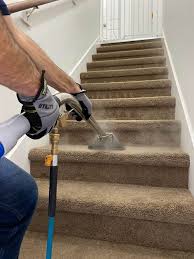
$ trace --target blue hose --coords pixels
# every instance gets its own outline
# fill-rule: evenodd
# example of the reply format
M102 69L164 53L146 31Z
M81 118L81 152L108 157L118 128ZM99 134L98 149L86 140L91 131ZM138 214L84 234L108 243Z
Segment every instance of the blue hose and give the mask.
M5 153L4 146L0 143L0 159Z
M56 161L58 161L57 158L57 156L53 156L53 164L54 164L55 161L55 165L53 165L50 168L50 178L49 195L49 199L48 214L49 218L48 225L48 235L47 246L47 250L46 259L51 259L52 257L52 249L54 234L55 221L56 207L57 189L57 181L58 167Z
M52 257L52 250L53 240L54 232L55 218L53 217L49 217L48 228L48 235L47 246L46 259L51 259Z

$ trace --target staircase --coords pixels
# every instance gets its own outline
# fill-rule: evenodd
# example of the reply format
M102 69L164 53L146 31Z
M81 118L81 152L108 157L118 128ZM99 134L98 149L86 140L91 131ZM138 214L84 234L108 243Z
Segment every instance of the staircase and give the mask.
M171 95L171 83L169 79L161 39L153 40L108 44L102 44L97 50L97 54L93 56L93 62L88 64L88 72L80 74L83 88L88 90L89 97L93 99L94 115L100 122L104 129L114 132L126 147L126 151L94 151L88 150L87 145L93 142L95 135L85 122L68 121L66 127L61 130L60 159L56 224L56 231L53 258L70 258L74 259L85 258L90 259L127 258L194 258L194 200L187 188L188 184L189 156L180 149L180 141L181 127L180 122L175 120L175 110L176 100ZM47 224L48 186L48 168L44 167L44 158L49 152L49 147L35 148L30 152L29 157L31 161L31 173L36 178L39 189L39 203L30 228L24 240L20 258L33 258L42 259L45 255Z

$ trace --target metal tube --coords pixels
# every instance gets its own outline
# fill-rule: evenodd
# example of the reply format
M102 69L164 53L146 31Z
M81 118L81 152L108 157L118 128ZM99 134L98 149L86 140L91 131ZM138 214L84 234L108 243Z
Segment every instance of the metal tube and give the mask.
M82 110L80 105L78 101L71 95L66 93L59 93L59 94L55 96L58 98L60 102L60 106L66 104L67 104L74 109L84 120L84 115L82 114ZM96 132L99 136L106 136L106 132L102 129L92 115L87 121L87 123L91 125L92 127Z
M106 136L106 132L102 129L92 115L87 122L89 123L87 124L90 124L99 136Z
M102 129L92 115L86 122L90 125L91 125L98 135L98 136L94 144L90 145L89 146L90 149L94 149L113 150L124 150L124 147L112 133L107 133ZM60 106L66 103L84 119L84 115L82 114L82 110L80 105L79 103L72 95L64 93L60 93L62 94L55 95Z

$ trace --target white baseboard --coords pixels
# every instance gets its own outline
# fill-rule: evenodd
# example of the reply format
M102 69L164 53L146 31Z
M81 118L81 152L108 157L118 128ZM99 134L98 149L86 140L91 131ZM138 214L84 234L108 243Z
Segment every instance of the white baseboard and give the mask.
M183 88L180 83L177 75L175 65L173 61L164 32L163 35L163 39L165 54L167 60L167 64L169 72L169 79L171 79L172 83L172 95L176 97L176 119L181 121L181 145L182 149L190 155L190 159L191 163L190 162L189 179L189 188L193 195L194 197L194 138L191 121L182 91Z
M96 49L98 41L99 41L99 37L97 37L87 50L82 57L77 63L74 67L69 73L69 74L76 82L80 83L80 73L88 71L87 70L87 63L92 61L92 55L96 53Z
M25 136L20 139L17 144L5 157L9 159L25 170L25 171L30 172L30 162L28 158L28 155L31 149L37 147L44 146L49 144L49 139L48 134L47 136L39 140L32 140ZM99 37L90 45L90 46L86 51L82 57L77 63L72 70L68 73L75 81L79 83L80 81L80 73L83 72L87 71L87 63L91 61L92 59L92 54L96 54L96 48L98 43Z
M130 38L123 39L113 40L101 40L100 42L101 44L106 43L104 44L113 43L118 43L123 42L121 43L129 42L138 41L151 40L158 39L162 37L162 36L155 37L147 36L149 37Z

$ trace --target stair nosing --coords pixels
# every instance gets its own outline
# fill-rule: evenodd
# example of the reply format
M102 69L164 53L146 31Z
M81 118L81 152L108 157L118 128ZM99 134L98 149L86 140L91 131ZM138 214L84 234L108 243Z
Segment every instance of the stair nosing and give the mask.
M136 152L133 151L125 153L122 151L114 151L108 152L110 151L88 150L87 146L81 145L77 148L83 147L84 148L79 150L75 149L73 145L64 149L61 144L59 147L59 162L69 162L80 163L79 159L81 156L81 163L86 163L90 164L95 162L95 163L118 164L124 165L127 164L143 165L160 167L161 166L176 167L185 168L189 168L190 164L190 158L188 154L184 152L178 151L167 151L153 152L155 153L149 151L148 146L144 149L150 152ZM50 151L49 145L45 147L35 148L30 151L28 156L29 160L34 161L43 161L45 157ZM131 147L131 150L134 150L134 147Z
M123 50L119 51L116 51L107 53L103 53L95 54L93 55L98 55L109 54L109 55L117 53L132 52L149 52L155 50L161 50L163 52L164 51L162 47L158 48L154 48L142 50L129 50L121 51Z
M104 124L108 130L112 130L114 127L114 130L118 129L121 131L131 130L152 129L156 130L157 129L162 130L160 129L165 130L169 132L180 132L181 128L181 124L180 121L176 120L126 120L97 120L97 121L103 128ZM86 123L88 122L79 122L71 120L67 121L67 125L65 125L65 127L60 129L62 133L63 131L66 132L66 131L71 129L76 131L81 129L84 130L92 130L91 126Z
M133 76L137 76L156 75L168 75L168 68L164 66L165 67L154 67L144 68L126 69L113 70L97 71L90 71L83 73L81 73L80 78L83 79L90 79L109 78L118 77Z
M131 107L172 107L174 108L176 104L176 98L171 96L160 96L158 97L148 97L128 98L120 98L110 99L112 98L106 99L91 99L91 100L93 104L94 108L99 109L109 108L112 107L112 108Z
M166 62L166 58L163 56L159 56L149 57L150 56L146 57L130 58L123 59L109 60L99 60L87 63L88 68L92 67L103 67L102 64L107 66L103 66L105 67L108 66L116 66L121 65L119 66L128 65L145 64L151 64L164 63ZM154 61L155 58L155 63ZM119 64L122 63L124 64ZM149 61L151 62L148 62Z
M167 79L162 79L158 80L152 80L134 81L115 82L97 83L82 83L83 87L87 88L87 90L91 91L95 91L100 90L104 91L107 89L119 90L123 88L125 90L134 89L132 90L141 89L156 89L165 88L169 88L173 87L170 85L172 84L171 80Z
M138 220L144 220L148 221L169 223L176 224L190 224L194 225L194 207L193 205L194 199L188 189L180 188L153 187L133 185L128 184L108 183L80 182L82 181L67 181L59 180L58 185L58 205L63 204L58 207L58 211L67 212L82 213L99 215L131 218ZM41 191L40 196L40 203L37 209L47 209L48 193L44 191L40 188ZM37 179L38 185L43 185L48 186L48 180L44 179ZM136 195L133 197L134 190ZM99 194L103 192L103 196ZM169 195L168 199L165 198Z
M127 43L122 45L122 48L126 47L127 48L133 47L130 49L133 50L138 49L139 46L143 47L141 48L140 49L146 49L155 48L160 47L158 48L162 47L162 42L135 42L137 43L133 43L127 44ZM108 52L112 50L113 51L117 51L117 49L121 46L112 45L114 46L101 46L97 48L97 53L101 53ZM155 46L152 45L156 44L155 45Z
M104 57L108 59L109 58L114 58L115 56L117 57L119 55L129 55L131 53L135 53L139 54L141 53L145 54L155 52L160 53L160 56L164 54L164 52L163 48L154 48L150 49L142 50L137 50L121 51L116 51L112 52L104 53L93 54L92 56L94 60L98 59L98 58L100 59ZM146 55L145 56L146 58Z
M101 43L101 46L105 46L116 45L128 44L132 43L132 44L136 42L145 42L143 43L148 42L162 42L162 38L151 38L151 39L135 40L126 40L128 41L124 40L126 41L113 42L105 43Z

